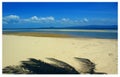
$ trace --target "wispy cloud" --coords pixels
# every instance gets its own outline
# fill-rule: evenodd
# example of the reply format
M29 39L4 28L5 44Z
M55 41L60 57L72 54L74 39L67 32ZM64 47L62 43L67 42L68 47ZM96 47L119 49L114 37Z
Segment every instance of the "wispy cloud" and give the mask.
M14 23L15 23L19 22L20 18L19 16L15 15L11 15L3 17L3 24Z
M19 23L28 22L26 23L32 22L37 23L46 22L50 22L55 21L55 18L52 16L45 17L41 17L33 16L29 18L20 19L20 17L16 15L11 15L3 17L3 24L14 23L17 21L19 21Z
M64 25L68 26L81 25L101 25L108 24L106 25L113 24L117 23L117 20L107 19L104 18L104 20L102 19L103 20L99 19L92 18L94 19L88 19L87 17L83 18L71 19L73 18L69 19L71 18L67 18L65 17L58 19L53 16L42 17L34 16L27 18L21 18L20 16L16 15L10 15L3 17L3 24L19 24L17 25L24 24L31 24L34 25L35 24L42 25L40 24L45 25L43 24L48 25Z
M55 18L51 16L47 17L41 17L33 16L33 17L26 19L27 21L34 22L46 22L51 21L55 21Z
M3 21L3 24L8 24L7 21Z
M16 15L8 15L10 16L5 16L4 19L9 20L11 19L18 20L20 17Z
M69 18L62 18L61 21L66 22L70 20Z
M34 16L30 18L30 20L37 21L54 21L55 19L55 18L51 16L47 17L40 17Z
M32 18L31 16L31 20L39 21L39 18L37 16L33 16Z
M88 22L89 21L86 17L85 19L84 17L83 22Z
M52 16L48 16L50 17L43 17L39 19L41 20L50 21L54 21L56 19Z

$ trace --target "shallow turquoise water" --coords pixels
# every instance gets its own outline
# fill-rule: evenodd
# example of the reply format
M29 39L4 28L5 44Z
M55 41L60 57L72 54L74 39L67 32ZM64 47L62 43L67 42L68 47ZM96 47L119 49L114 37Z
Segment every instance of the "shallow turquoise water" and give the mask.
M88 30L82 29L3 29L3 31L16 32L38 32L43 33L58 34L64 34L76 37L83 37L96 38L111 39L117 39L118 38L118 34L117 30L94 30L96 29L92 30L86 29Z

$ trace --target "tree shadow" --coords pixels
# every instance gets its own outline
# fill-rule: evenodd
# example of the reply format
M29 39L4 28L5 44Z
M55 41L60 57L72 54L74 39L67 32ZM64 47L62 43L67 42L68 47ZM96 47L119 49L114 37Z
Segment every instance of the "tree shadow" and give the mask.
M103 72L95 72L95 64L88 59L75 57L75 60L77 60L81 66L83 68L80 68L80 71L76 71L76 69L74 67L67 63L57 59L53 58L46 58L49 60L53 62L54 63L48 63L41 60L38 60L33 58L29 58L29 59L25 61L21 61L21 64L20 65L12 66L8 66L2 69L3 70L2 72L6 74L81 74L79 73L86 74L107 74ZM79 70L79 67L78 68Z
M108 73L102 72L94 72L94 74L106 74Z
M3 69L3 73L7 73L18 74L24 73L22 74L78 74L78 73L73 67L68 64L64 62L62 63L62 61L55 59L53 60L55 61L59 61L59 65L61 63L62 64L64 65L61 65L65 67L61 67L57 64L56 65L54 64L47 63L43 61L32 58L28 58L30 59L27 61L21 61L21 65L19 65L20 69L16 69L15 67L17 66L14 67L12 66L10 67L6 67ZM54 59L50 58L48 59L52 60ZM67 68L66 67L69 67L69 69ZM25 72L26 69L27 72ZM22 70L23 69L25 70Z
M11 74L30 74L29 70L27 70L23 68L20 66L16 66L12 65L14 66L8 66L2 69L3 74L4 73Z
M53 58L46 58L49 60L55 63L51 64L53 65L57 65L55 66L63 68L68 71L70 72L68 73L75 74L79 74L79 72L77 72L75 68L67 63L57 59Z
M95 72L95 66L97 65L88 59L84 58L73 57L78 61L79 61L79 62L82 67L80 71L79 69L80 72L86 74L86 73L91 74L106 74L108 73L100 72Z

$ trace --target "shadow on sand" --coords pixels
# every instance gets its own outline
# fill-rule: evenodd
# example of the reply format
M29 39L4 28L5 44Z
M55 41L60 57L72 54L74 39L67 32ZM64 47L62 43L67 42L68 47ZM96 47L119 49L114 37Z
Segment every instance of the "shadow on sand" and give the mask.
M78 71L83 74L106 74L108 73L100 72L95 72L95 67L96 65L91 61L89 59L83 58L74 57L75 59L76 60L77 60L80 66L81 67Z
M97 72L93 71L95 70L95 64L90 61L90 60L83 58L79 58L75 57L75 58L78 62L82 62L82 70L85 70L83 71L76 71L76 69L69 64L60 60L53 58L46 58L49 60L53 62L54 63L49 63L39 60L33 58L29 58L29 60L27 61L21 61L21 65L15 66L8 66L4 68L3 69L3 73L6 74L78 74L82 73L87 74L85 73L92 74L107 74L105 73Z

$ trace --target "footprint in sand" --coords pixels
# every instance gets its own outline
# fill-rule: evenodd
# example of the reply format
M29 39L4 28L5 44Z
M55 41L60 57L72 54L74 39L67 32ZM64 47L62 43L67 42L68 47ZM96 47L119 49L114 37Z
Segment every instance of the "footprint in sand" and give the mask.
M75 45L75 43L72 43L72 45Z
M113 54L111 53L107 54L110 56L113 56Z

